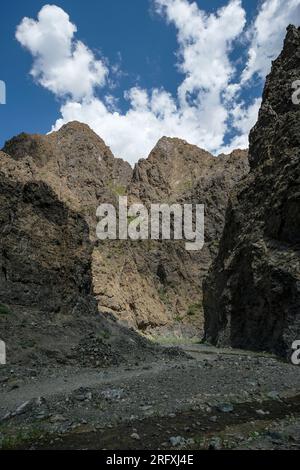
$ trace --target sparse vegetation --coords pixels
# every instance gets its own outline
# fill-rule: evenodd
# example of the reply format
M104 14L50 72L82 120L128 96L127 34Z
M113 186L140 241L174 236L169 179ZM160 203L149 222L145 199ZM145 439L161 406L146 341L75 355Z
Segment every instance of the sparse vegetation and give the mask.
M110 333L106 330L104 330L100 332L98 336L100 339L109 340L111 336Z
M182 336L178 336L170 334L171 335L147 335L147 337L150 341L163 345L175 346L180 345L197 344L197 338L189 338Z
M199 303L194 303L196 304L191 304L188 308L187 315L190 316L195 316L199 314L201 310L201 304Z
M182 317L180 315L176 315L174 318L175 321L181 323L182 321Z
M7 315L11 314L11 311L10 310L6 305L0 304L0 315Z
M109 189L111 190L113 194L120 197L122 196L126 196L126 187L122 185L114 184L114 183L110 181L108 185Z
M167 293L164 287L160 287L162 288L159 288L158 293L160 299L163 303L167 303L168 301Z
M1 446L2 450L15 450L25 446L32 442L40 441L47 436L47 433L43 431L37 427L32 427L28 429L12 430L9 433L8 430L4 428L0 428L0 434L4 435L1 441Z

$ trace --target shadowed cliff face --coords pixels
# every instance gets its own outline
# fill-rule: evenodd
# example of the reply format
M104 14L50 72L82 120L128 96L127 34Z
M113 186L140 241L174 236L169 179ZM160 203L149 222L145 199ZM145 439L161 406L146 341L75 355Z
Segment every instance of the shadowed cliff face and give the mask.
M92 290L91 262L92 256L92 246L89 240L89 227L81 215L73 211L59 199L51 187L44 182L33 180L31 174L23 163L15 161L0 151L0 303L6 307L0 316L0 326L1 338L6 340L9 363L20 360L29 353L26 360L30 361L30 352L38 343L39 350L48 351L61 345L61 357L68 346L70 349L74 344L74 329L70 331L69 345L65 341L63 324L96 317L97 307Z
M0 151L0 338L6 342L7 364L32 365L39 367L55 364L67 364L103 367L125 361L143 360L148 356L153 357L161 351L133 332L118 325L115 320L99 314L93 290L92 268L94 247L85 217L72 209L69 203L63 201L49 184L33 176L40 175L33 160L28 164L28 157L14 159ZM55 175L47 174L48 178L55 180Z
M300 29L289 26L283 52L273 64L271 73L267 78L259 118L250 135L249 159L251 167L250 175L236 187L230 201L226 216L226 223L217 258L204 285L205 331L205 339L215 344L222 345L228 344L234 347L271 351L283 355L290 354L292 342L300 338L300 154L300 106L292 103L292 83L300 78Z
M32 199L39 192L40 206L44 206L44 218L50 217L47 210L56 215L56 221L52 223L50 233L55 224L62 226L66 211L70 211L87 223L87 236L92 244L90 257L92 290L99 312L112 315L125 323L142 330L160 327L174 328L180 331L184 330L190 334L198 334L203 325L202 296L202 280L215 256L224 224L225 212L230 191L248 172L247 151L238 151L216 158L207 152L178 139L162 138L146 160L141 160L133 171L127 163L114 157L103 141L84 124L73 122L62 127L60 131L45 136L21 134L6 143L1 163L8 182L12 179L18 184L25 179ZM141 202L147 206L152 203L200 203L205 205L206 214L205 227L206 244L202 252L186 252L185 242L119 241L96 242L96 210L100 203L111 203L117 206L120 195L127 195L129 202ZM74 255L66 249L64 254L64 246L75 244L68 237L68 230L61 228L59 247L66 260ZM27 236L33 250L36 243L33 220L35 216L27 214ZM55 255L51 257L50 241L46 238L45 243L47 247L45 258L49 265L55 261ZM59 209L46 202L49 197L47 192L52 191ZM16 242L11 233L5 241L13 246ZM1 212L7 217L13 210L11 205ZM56 308L59 309L60 297L55 296ZM34 300L34 288L29 295ZM80 237L80 231L73 236ZM66 240L62 238L66 230ZM16 302L19 294L15 293ZM3 189L2 197L6 197ZM64 263L60 260L59 267Z

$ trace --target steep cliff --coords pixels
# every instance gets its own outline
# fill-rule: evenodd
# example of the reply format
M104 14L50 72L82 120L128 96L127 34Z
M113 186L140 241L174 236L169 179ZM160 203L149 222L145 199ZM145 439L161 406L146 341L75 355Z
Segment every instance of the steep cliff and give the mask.
M293 341L300 338L300 121L300 106L292 103L293 83L300 78L300 29L289 26L283 50L279 57L273 64L271 73L267 78L258 122L250 134L249 158L251 169L249 176L236 186L227 211L225 227L221 242L218 256L204 285L205 329L205 339L215 344L222 345L228 344L234 347L271 351L286 356L290 350Z
M203 275L206 275L216 252L224 224L226 206L231 189L248 171L247 151L236 151L231 155L223 155L217 158L205 151L182 140L163 137L157 144L147 159L141 161L135 166L132 179L127 188L128 202L141 202L148 208L151 203L180 204L189 203L205 205L205 247L200 251L190 252L186 250L184 241L172 241L109 242L100 244L97 250L98 262L94 264L94 279L95 291L101 310L111 312L120 319L142 330L152 331L157 328L162 332L172 330L179 334L197 335L203 327L202 288Z
M225 212L230 191L238 181L248 173L247 151L236 151L231 155L222 155L217 158L204 151L179 139L161 138L147 159L140 161L132 171L128 163L114 157L103 141L86 125L75 122L63 126L59 131L46 136L22 134L14 138L4 146L6 157L2 159L2 168L8 161L25 174L28 182L42 184L52 190L59 203L80 216L87 223L89 240L93 244L91 258L92 290L101 313L112 315L126 324L144 331L158 327L174 328L189 334L198 334L203 324L202 293L202 281L208 270L215 255L224 224ZM186 252L184 242L126 241L96 241L96 210L100 203L118 204L118 198L127 194L129 202L141 202L147 206L152 203L203 203L206 209L205 230L206 243L203 250L198 252Z
M92 267L94 246L91 239L88 225L83 215L73 210L68 203L64 202L45 180L49 178L57 182L53 174L47 172L47 178L41 179L40 170L33 161L28 161L27 157L14 159L0 151L0 338L6 342L8 364L32 365L41 366L51 363L83 364L89 367L101 367L127 360L135 361L161 352L156 348L130 330L122 328L112 319L99 314L93 290Z

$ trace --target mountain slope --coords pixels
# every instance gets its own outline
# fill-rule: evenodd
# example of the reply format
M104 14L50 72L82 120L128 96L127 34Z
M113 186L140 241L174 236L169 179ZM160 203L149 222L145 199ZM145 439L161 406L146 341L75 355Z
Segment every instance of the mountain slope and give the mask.
M159 327L184 331L189 334L198 334L203 325L202 294L202 281L215 255L224 224L225 212L230 191L238 181L248 173L247 151L237 151L228 156L214 157L209 153L179 139L161 138L147 159L140 161L132 171L128 163L114 157L103 141L88 126L74 121L64 126L58 131L45 136L22 134L7 142L4 148L6 157L1 159L1 165L5 168L8 161L26 175L27 180L35 184L43 183L51 189L60 203L81 216L87 222L89 239L93 245L91 259L92 290L98 304L99 312L113 316L131 326L144 331ZM126 241L96 241L96 209L102 203L118 204L119 195L127 195L129 202L141 202L147 206L152 203L202 203L206 206L205 248L199 252L186 252L184 242Z
M247 151L237 151L229 156L214 157L207 152L182 140L163 137L157 144L147 159L141 161L135 166L132 179L127 189L129 203L142 203L148 208L151 203L182 204L189 203L205 205L205 237L206 243L202 251L186 252L184 241L172 241L108 242L100 244L96 250L98 261L94 265L94 281L95 291L101 310L110 312L125 322L141 330L165 332L172 330L178 333L199 335L203 322L202 297L202 281L215 255L224 224L225 212L230 191L237 182L248 173Z

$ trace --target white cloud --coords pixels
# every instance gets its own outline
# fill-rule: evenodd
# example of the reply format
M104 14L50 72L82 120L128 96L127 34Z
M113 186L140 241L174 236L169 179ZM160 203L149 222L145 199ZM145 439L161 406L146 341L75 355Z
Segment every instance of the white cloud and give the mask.
M74 39L74 35L77 30L76 26L71 23L68 15L59 7L52 5L45 5L39 13L37 21L27 18L23 19L16 32L16 38L22 45L30 51L34 58L34 63L31 72L32 76L43 86L59 97L69 96L76 100L88 97L92 97L96 86L103 85L108 71L104 63L100 60L96 60L92 52L81 42Z
M246 135L253 126L255 125L262 100L261 98L256 98L253 103L246 107L245 103L239 104L233 109L232 114L234 121L234 126L241 134Z
M118 103L110 90L102 100L96 95L96 87L109 83L108 70L103 60L98 60L83 43L75 39L76 26L71 23L69 17L60 7L47 5L40 11L37 21L25 18L17 29L16 38L33 54L34 62L31 73L39 83L64 100L61 110L61 116L52 128L57 130L66 122L77 120L87 123L110 145L114 154L134 163L141 157L145 158L162 135L179 137L215 153L231 149L235 146L247 147L249 130L255 122L260 101L255 99L252 103L245 103L239 98L243 85L230 58L230 52L234 46L234 41L240 38L246 24L245 13L240 0L231 0L214 14L208 14L200 9L196 3L189 0L152 0L157 12L176 27L178 46L178 67L185 76L177 91L177 96L173 96L164 89L145 90L138 87L125 91L124 95L128 102L128 110L122 114L118 109ZM287 2L292 10L298 1L266 0L251 30L251 50L262 42L261 24L267 25L260 18L270 18L264 12L270 9L270 3L277 3L272 17L275 22L278 18L278 29L272 27L272 49L275 54L279 53L286 25L282 17L287 18L285 11ZM262 53L258 62L261 72L270 66L270 59ZM243 74L243 80L250 78L257 66L249 62ZM234 130L236 134L228 146L223 143L228 130Z
M248 62L242 76L242 84L252 78L254 74L258 74L263 80L270 71L271 61L275 59L282 48L282 44L286 31L286 27L290 24L300 25L300 0L266 0L263 4L249 32L251 39L251 44L248 53Z
M245 103L236 104L236 107L232 109L231 113L232 121L232 128L237 130L237 134L231 141L229 145L224 145L222 149L222 153L231 153L234 149L243 148L247 148L249 143L248 140L249 132L255 124L257 120L258 113L261 105L262 99L257 97L248 107Z

